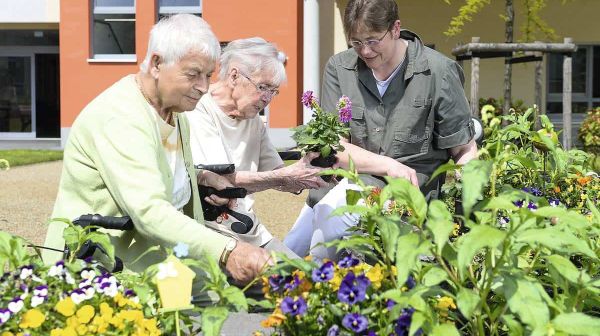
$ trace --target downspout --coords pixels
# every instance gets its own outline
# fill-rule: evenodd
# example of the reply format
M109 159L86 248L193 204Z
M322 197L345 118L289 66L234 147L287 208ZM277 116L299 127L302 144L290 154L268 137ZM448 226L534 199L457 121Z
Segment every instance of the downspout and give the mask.
M319 9L318 0L304 0L303 29L303 92L311 90L317 98L320 92L319 81ZM312 111L303 106L303 123L305 124L312 118Z

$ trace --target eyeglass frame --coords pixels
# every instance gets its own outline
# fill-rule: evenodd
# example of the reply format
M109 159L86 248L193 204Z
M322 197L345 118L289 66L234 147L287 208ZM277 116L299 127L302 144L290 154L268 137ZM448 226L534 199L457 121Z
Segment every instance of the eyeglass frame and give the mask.
M380 38L370 39L363 42L364 41L356 40L350 40L349 42L351 46L355 49L360 49L365 46L368 46L369 48L373 48L378 46L381 42L391 30L392 29L388 29L384 35Z
M241 71L238 70L238 73L242 76L246 78L256 89L261 95L265 95L269 97L271 99L277 95L279 94L279 90L270 88L267 84L258 84L253 81L250 77Z

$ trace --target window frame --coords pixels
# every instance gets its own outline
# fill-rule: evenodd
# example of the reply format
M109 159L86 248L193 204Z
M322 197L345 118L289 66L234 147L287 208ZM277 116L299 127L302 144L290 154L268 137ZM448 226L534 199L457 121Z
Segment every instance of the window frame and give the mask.
M160 6L160 0L156 0L157 16L159 17L162 15L184 14L194 14L202 16L202 10L203 0L196 0L200 3L196 6Z
M572 103L587 103L587 110L600 105L600 97L593 97L594 72L597 72L596 76L600 76L600 69L593 69L594 55L594 47L599 47L596 51L600 52L600 44L586 43L584 44L577 44L578 50L585 49L586 51L585 58L586 56L585 93L572 93ZM546 106L550 103L561 103L563 99L563 93L550 93L550 63L548 59L546 62Z
M134 23L134 34L135 36L136 10L137 0L133 0L133 6L101 6L97 7L95 4L95 0L90 0L90 18L89 22L90 26L90 56L87 61L91 63L115 62L120 63L133 63L137 62L137 56L135 52L130 54L110 54L96 53L94 49L95 36L94 23L95 25L94 16L97 15L118 14L133 15L133 19L115 19L115 21L126 21ZM134 39L134 44L137 43Z

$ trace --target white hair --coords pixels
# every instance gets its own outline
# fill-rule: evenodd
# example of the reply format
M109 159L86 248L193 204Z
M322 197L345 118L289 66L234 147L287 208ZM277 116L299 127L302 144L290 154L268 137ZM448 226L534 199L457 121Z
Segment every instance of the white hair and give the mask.
M207 23L202 18L189 14L177 14L162 19L154 25L150 32L147 54L144 60L139 66L142 71L147 72L149 68L151 58L153 54L159 54L166 65L171 65L179 61L187 54L191 52L198 52L207 56L216 62L220 53L220 45L218 40Z
M273 71L273 83L278 86L286 81L286 75L281 54L272 43L270 43L259 37L252 38L242 39L231 41L224 49L220 59L220 66L219 79L222 80L226 79L233 65L238 66L240 70L249 75L255 74L266 71Z

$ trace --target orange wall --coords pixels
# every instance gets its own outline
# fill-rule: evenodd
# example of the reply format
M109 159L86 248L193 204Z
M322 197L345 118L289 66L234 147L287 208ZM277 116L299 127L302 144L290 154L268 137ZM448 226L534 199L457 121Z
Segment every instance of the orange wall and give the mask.
M276 44L288 57L286 68L289 83L281 88L281 92L271 105L270 128L292 127L301 124L302 112L299 100L302 88L302 0L253 0L203 0L203 18L209 22L218 38L222 41L254 36L260 36ZM80 111L101 92L123 76L137 72L146 52L149 31L156 18L156 1L146 0L136 0L136 46L137 62L125 63L90 63L86 60L91 57L90 24L90 0L61 0L60 13L60 58L61 80L61 127L70 127Z
M91 57L90 24L90 2L86 0L61 0L60 13L61 20L59 26L60 51L61 89L61 127L70 127L78 114L87 104L106 88L125 75L137 72L139 64L145 55L149 30L154 23L156 13L154 1L136 1L136 44L137 62L125 63L88 63L87 59Z
M276 97L270 106L269 127L274 128L294 127L302 123L302 111L299 99L302 93L302 57L303 53L302 46L302 25L303 21L302 16L303 0L203 0L203 17L211 26L218 38L222 41L230 41L235 39L259 36L276 44L277 48L287 54L286 73L289 81L280 89L280 95Z

